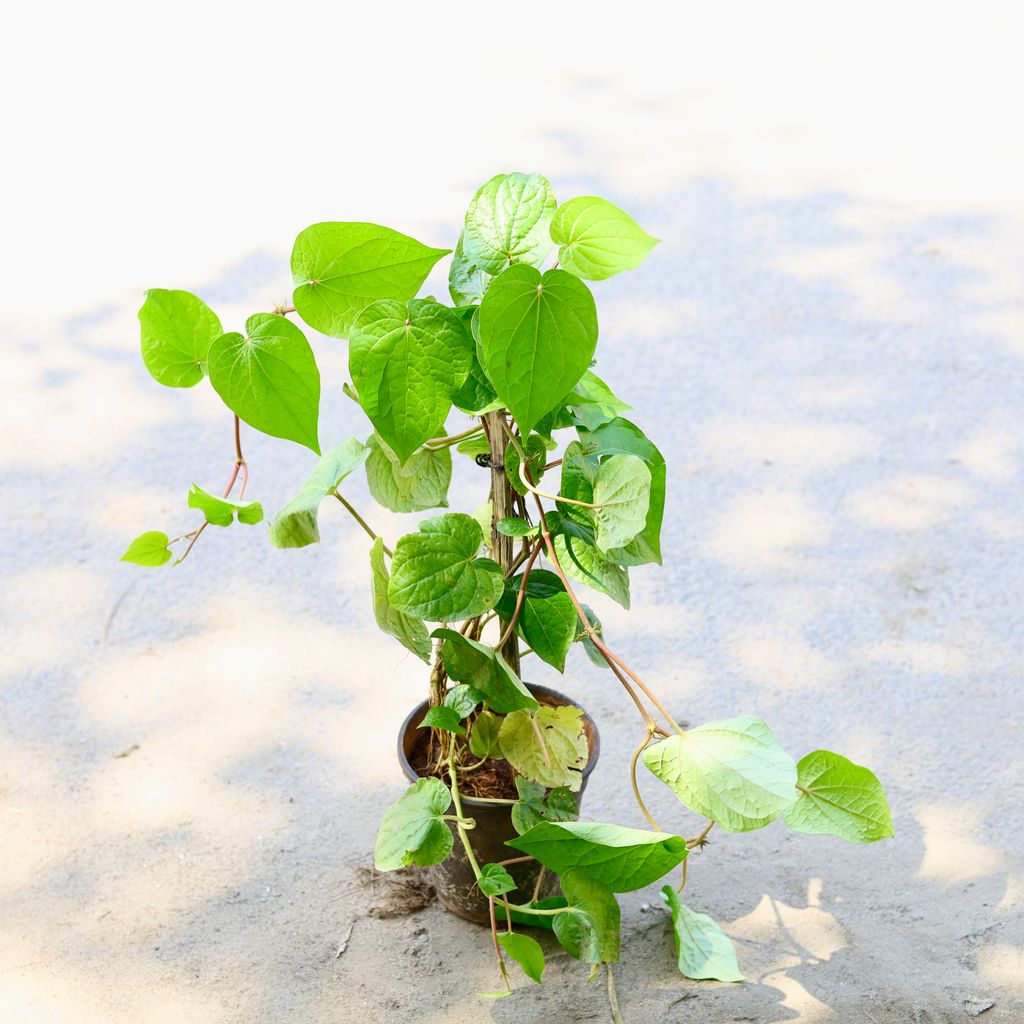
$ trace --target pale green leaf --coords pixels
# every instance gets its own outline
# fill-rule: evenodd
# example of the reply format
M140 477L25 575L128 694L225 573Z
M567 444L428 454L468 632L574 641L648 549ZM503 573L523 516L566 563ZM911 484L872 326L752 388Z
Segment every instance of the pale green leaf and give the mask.
M667 784L685 805L715 821L727 832L743 832L766 826L796 800L797 771L794 762L779 746L767 725L759 718L748 715L705 724L647 747L643 754L644 763L654 775Z
M563 874L572 868L585 867L593 879L614 892L627 892L642 888L661 878L687 857L686 840L680 836L658 832L628 828L612 824L575 821L544 821L538 822L529 832L507 841L507 845L535 857L539 862L557 874Z
M320 505L325 498L335 493L344 479L367 459L368 448L354 438L349 438L320 459L312 474L304 483L299 491L278 513L270 527L269 535L272 545L281 548L302 547L319 541L318 512Z
M442 655L445 670L450 678L471 685L479 694L489 709L500 714L537 707L538 703L501 655L488 645L467 638L457 631L445 627L434 630L432 636L443 640Z
M237 502L215 496L193 484L189 492L187 500L188 507L200 510L208 523L225 528L233 523L237 514L237 521L250 526L263 520L262 506L257 502Z
M569 271L588 280L603 280L640 265L659 240L645 232L630 216L610 202L598 197L584 196L572 199L558 207L551 224L551 238L560 245L559 262Z
M429 299L403 302L383 298L364 308L355 319L349 338L349 369L362 406L377 431L403 463L429 438L442 435L454 395L466 380L472 365L472 342L463 322L451 309Z
M515 782L519 798L510 811L513 826L519 835L527 832L542 820L559 821L568 821L576 819L579 813L576 798L568 787L556 787L549 792L545 786L517 776Z
M157 531L149 531L143 533L134 539L119 560L147 567L157 567L163 565L173 557L172 553L168 547L169 539L167 534Z
M509 872L502 866L496 863L490 863L481 866L481 874L477 881L478 887L485 896L498 896L516 890L516 884Z
M456 447L456 451L461 454L467 455L475 460L477 456L491 453L489 442L485 436L479 435L469 438L459 443Z
M370 555L372 579L372 591L375 620L381 630L397 639L410 651L426 663L430 662L431 646L428 632L422 620L404 613L391 605L388 597L389 577L385 562L383 539L377 537L372 545Z
M594 964L619 962L621 915L615 896L609 889L593 879L586 868L576 867L561 876L561 887L572 912L555 915L553 929L556 937L565 950L574 958Z
M552 572L534 569L527 579L525 595L515 629L540 658L560 671L564 671L566 655L576 637L577 615L572 601L558 576ZM514 612L523 576L517 576L508 581L506 589L497 605L498 614L505 620L509 620Z
M591 511L595 528L596 546L603 553L626 546L643 530L648 516L651 481L651 473L645 462L637 456L628 454L617 454L604 459L598 467L593 486L593 503L598 506Z
M539 534L540 526L527 523L525 520L514 517L508 517L499 521L497 525L498 532L506 536L515 537L535 536Z
M251 426L268 435L294 441L319 453L318 428L320 376L311 347L300 329L281 315L262 313L251 316L246 323L246 336L236 332L221 335L210 348L208 370L211 384L229 409Z
M609 668L609 664L580 623L576 639L582 642L585 652L592 663L602 668ZM599 638L603 640L604 636L602 623L594 611L586 604L581 605L591 627L595 630Z
M862 844L892 837L894 833L889 807L881 783L871 771L840 755L824 750L819 750L806 755L797 765L797 779L798 799L784 811L784 821L789 828L802 833L835 835L849 842Z
M606 383L589 369L584 374L571 393L566 403L576 422L584 428L593 429L616 418L624 412L629 411L632 407L616 397Z
M413 864L428 866L442 862L450 854L453 844L453 835L446 822L441 819L452 803L451 792L438 778L422 778L409 787L399 800L387 809L379 828L375 849L375 868L381 871L396 870Z
M406 535L398 541L392 562L392 576L389 588L389 599L392 605L408 614L434 621L459 620L482 614L494 607L505 588L501 568L491 559L477 557L483 542L483 536L479 523L470 516L458 512L420 522L418 533Z
M597 343L598 325L593 295L579 279L561 270L549 270L543 275L531 266L514 265L494 279L480 307L478 353L483 367L498 396L515 417L521 434L526 437L544 416L560 405L590 364Z
M298 235L292 254L291 267L296 286L293 303L305 322L322 333L337 337L346 337L358 313L377 299L407 300L414 297L434 264L451 250L431 248L401 233L374 224L354 222L326 222L312 225Z
M589 748L584 730L581 709L571 706L550 707L542 706L535 711L523 710L507 715L502 724L499 739L502 754L516 771L527 778L549 787L565 786L574 792L579 790L581 783L581 773L588 760Z
M558 559L567 576L606 594L627 610L630 605L629 577L626 569L605 559L597 549L579 540L559 534L552 539Z
M453 256L449 274L449 290L453 303L457 306L466 306L477 303L481 300L491 279L491 275L472 263L465 254L462 235L461 233Z
M369 456L366 462L366 476L370 493L379 504L394 512L414 512L436 507L448 507L447 492L451 477L452 459L450 449L432 450L420 447L403 464L388 445L375 433L367 441Z
M550 224L558 204L549 183L541 174L512 173L495 175L477 191L467 211L462 241L465 258L473 265L491 275L498 274L511 263L521 263L540 267L552 247Z
M538 942L530 936L510 932L498 935L498 940L508 956L519 964L526 975L538 984L542 984L542 977L545 966L545 960L542 948Z
M470 731L470 751L476 758L496 757L500 758L499 731L503 720L496 715L486 711L480 713L472 723Z
M709 916L692 910L680 901L679 893L672 887L667 885L661 889L661 896L671 912L675 942L678 955L678 969L684 976L693 980L715 980L725 982L741 982L746 979L740 972L734 947L731 941Z
M141 346L143 362L150 373L159 383L171 387L190 387L202 380L207 356L211 345L223 330L216 314L197 296L183 290L151 289L146 292L146 299L138 314L141 330Z

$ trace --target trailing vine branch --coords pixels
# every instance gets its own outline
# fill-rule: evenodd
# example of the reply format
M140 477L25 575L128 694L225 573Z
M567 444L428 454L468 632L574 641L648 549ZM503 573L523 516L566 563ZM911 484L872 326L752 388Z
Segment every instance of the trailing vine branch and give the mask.
M348 511L371 539L376 540L379 536L368 524L353 506L337 491L331 491L334 496ZM393 551L384 543L383 548L384 553L389 557L393 557Z

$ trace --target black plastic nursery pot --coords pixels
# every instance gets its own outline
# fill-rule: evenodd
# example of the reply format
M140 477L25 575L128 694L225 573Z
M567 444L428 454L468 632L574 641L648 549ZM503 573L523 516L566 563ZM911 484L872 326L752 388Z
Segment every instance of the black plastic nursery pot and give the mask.
M488 900L476 886L475 877L462 844L456 834L451 855L442 863L429 868L430 879L443 906L464 919L480 923L489 923ZM489 802L469 796L462 796L463 812L475 820L475 827L467 833L479 864L496 863L521 855L504 843L517 835L511 820L511 804ZM420 734L417 730L430 705L425 700L407 716L399 733L397 751L402 770L411 783L420 778L410 761ZM596 724L583 708L584 729L589 748L589 759L582 771L580 789L575 795L578 808L589 777L596 765L600 750L600 739ZM525 902L533 892L540 867L535 860L507 866ZM556 691L543 686L526 684L531 693L542 704L556 707L566 705L580 707L579 703ZM549 871L542 882L541 895L554 895L556 878ZM455 832L455 824L450 822L449 827Z

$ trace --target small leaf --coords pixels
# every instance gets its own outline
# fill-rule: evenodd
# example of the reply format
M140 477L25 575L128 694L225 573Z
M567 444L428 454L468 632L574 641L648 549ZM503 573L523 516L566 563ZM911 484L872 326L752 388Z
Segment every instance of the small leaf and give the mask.
M366 462L366 473L369 492L378 503L391 511L404 513L424 510L436 507L448 507L447 492L451 477L452 460L449 448L434 451L424 448L416 450L404 464L400 462L394 451L375 433L367 441L369 456Z
M594 502L598 507L591 511L595 525L596 545L601 552L606 554L613 549L627 546L643 529L648 516L651 473L644 461L635 455L621 454L604 459L600 464L594 480L593 491Z
M321 503L326 497L333 494L347 476L366 460L369 449L354 438L350 438L322 457L311 475L304 483L299 491L278 513L270 527L269 537L272 544L280 548L302 547L319 541L318 510Z
M421 522L418 533L404 536L397 543L393 560L389 596L391 604L408 614L435 621L451 621L481 614L493 608L505 588L502 571L494 561L476 556L484 542L480 524L470 516L457 512Z
M577 278L561 270L550 270L543 274L530 266L514 265L494 279L480 306L478 354L485 372L497 394L512 413L523 436L527 436L546 414L558 407L589 366L599 337L596 309L590 290Z
M561 534L552 538L557 557L566 575L606 594L628 611L630 604L629 577L626 569L605 559L597 549L581 541Z
M553 928L556 937L565 950L576 959L591 963L613 963L619 961L621 914L616 900L611 891L594 880L586 868L572 868L561 877L561 886L572 912L555 916Z
M487 438L481 435L469 438L459 443L456 449L458 453L463 454L475 459L477 455L490 454L490 446Z
M569 705L557 707L540 706L535 712L524 710L507 715L502 724L499 737L502 754L517 772L548 787L565 786L574 792L579 790L581 783L581 771L586 765L589 754L589 747L583 727L582 710Z
M253 525L263 520L262 506L256 501L241 503L214 496L193 484L189 492L187 500L188 507L200 510L209 524L224 527L231 526L237 513L238 522L248 525Z
M551 790L548 797L546 787L517 776L515 782L520 799L512 806L511 817L513 826L519 835L526 833L542 820L559 821L575 820L579 814L576 799L571 791L566 787L557 787Z
M375 620L382 631L396 638L404 646L423 661L430 663L431 645L426 627L422 620L408 615L392 606L388 598L389 577L385 563L383 538L377 537L371 547L370 556L372 579L372 591Z
M501 757L499 742L499 732L503 720L496 715L486 711L478 715L471 725L470 740L470 751L476 758Z
M789 828L802 833L835 835L849 842L862 844L892 837L894 833L889 807L881 783L872 772L840 755L824 750L818 750L807 755L799 761L797 783L799 795L795 803L784 811L784 821Z
M143 362L150 373L159 383L171 387L190 387L202 380L208 352L213 341L223 333L217 315L197 296L183 290L151 289L146 292L146 299L138 314L141 330L141 345Z
M428 439L442 434L454 396L469 375L472 365L472 342L461 319L451 309L429 299L400 302L383 298L364 308L355 319L349 337L349 369L362 406L377 431L403 463Z
M584 196L572 199L558 207L551 224L551 238L560 245L559 262L569 271L587 280L603 280L640 265L659 240L648 234L626 213L605 199L592 196Z
M675 942L678 955L678 969L684 976L693 980L715 980L725 982L741 982L746 980L739 970L735 950L731 941L708 915L697 913L681 903L678 892L671 886L665 885L661 891L661 897L671 911Z
M461 724L460 716L453 708L441 705L430 707L418 727L423 728L437 728L458 735L466 735L466 730Z
M246 321L246 336L236 332L224 334L215 341L209 351L209 372L211 385L230 410L251 426L268 435L294 441L320 454L318 431L320 376L312 350L301 330L282 315L260 313L252 316Z
M464 719L470 715L484 699L484 695L469 684L460 683L447 691L443 701L443 705L452 709L458 714L459 720Z
M525 263L539 268L552 247L549 229L557 204L549 182L541 174L513 173L496 175L477 191L467 211L464 230L461 240L465 259L477 268L491 275L497 274L511 263Z
M499 935L498 940L509 957L518 963L528 977L538 984L542 984L542 977L545 966L545 960L542 948L538 942L529 936L510 932Z
M440 628L434 631L432 636L443 640L442 657L445 669L450 678L469 684L478 692L489 709L500 714L538 707L538 703L499 652L487 645L467 638L455 630Z
M403 234L374 224L353 222L327 222L312 225L298 235L292 255L291 266L296 287L293 302L303 320L313 328L333 337L346 337L358 313L377 299L409 300L416 294L434 264L451 250L431 248Z
M539 534L540 530L540 526L527 523L524 519L509 517L499 521L497 525L498 532L506 536L515 537L535 536Z
M516 890L516 884L512 877L504 867L496 863L482 865L481 875L477 882L478 886L483 894L490 897L502 895Z
M624 412L629 411L632 407L616 397L606 383L589 369L582 376L566 403L578 424L591 430L618 417Z
M761 719L749 715L706 724L648 746L643 754L644 763L653 774L667 784L687 807L715 821L727 832L743 832L766 826L795 801L796 795L797 770L793 761L779 746L769 728Z
M132 541L120 560L146 567L157 567L163 565L173 557L172 553L168 547L169 539L167 534L157 531L149 531L141 534Z
M605 669L609 668L608 663L586 631L580 627L576 640L582 642L585 652L593 664ZM592 628L596 631L599 638L603 640L603 626L595 612L585 604L581 606Z
M593 879L613 892L634 891L654 882L681 863L687 856L686 840L680 836L601 823L573 821L539 821L529 832L505 844L530 855L557 874L563 874L573 868L585 867Z
M394 870L414 864L428 866L439 863L446 859L453 846L453 835L447 824L440 817L448 811L452 801L450 791L438 778L422 778L409 787L399 800L387 809L378 832L375 850L375 868L381 871Z
M460 234L449 272L449 290L453 303L457 306L468 306L479 302L483 296L491 279L490 275L471 262L465 254L463 243L463 234Z
M540 658L560 671L564 671L566 655L575 639L578 619L573 603L557 575L546 570L533 570L527 579L526 590L516 629ZM522 576L516 576L508 582L497 609L502 618L510 619L515 609Z

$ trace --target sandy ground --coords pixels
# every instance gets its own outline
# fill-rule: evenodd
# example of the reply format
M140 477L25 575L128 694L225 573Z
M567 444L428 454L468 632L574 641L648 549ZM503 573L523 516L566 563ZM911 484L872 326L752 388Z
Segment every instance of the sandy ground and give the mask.
M1024 826L1020 817L1023 525L1024 247L1013 22L1002 7L979 7L970 26L935 11L858 10L857 24L829 24L812 6L782 17L735 13L651 26L661 7L638 5L635 26L576 26L563 10L525 69L515 63L516 32L496 14L463 11L435 63L423 36L313 8L335 28L271 44L272 23L254 9L184 8L180 19L126 24L112 5L48 38L69 88L33 94L38 157L14 169L22 198L5 218L19 273L4 308L2 659L0 665L0 1014L2 1024L296 1024L608 1021L604 989L548 941L548 984L491 1004L474 996L496 986L484 933L433 907L382 919L387 894L363 880L381 810L403 787L392 748L401 718L426 690L422 667L372 626L365 539L339 511L325 510L320 548L275 552L258 528L211 529L183 567L151 573L116 562L127 541L142 529L188 530L187 486L217 486L230 468L230 420L206 388L172 394L149 380L138 358L135 313L146 285L194 288L232 325L288 296L290 237L317 218L377 219L434 244L452 244L471 188L499 169L545 169L559 194L605 193L665 240L640 272L596 286L601 322L600 367L670 461L665 567L635 571L632 614L594 597L610 638L689 723L757 712L796 756L824 745L874 767L889 791L898 838L863 849L771 828L716 841L690 868L689 902L718 919L737 944L748 985L691 984L675 974L668 924L653 890L623 896L625 958L616 976L626 1022L1013 1022L1024 1019ZM625 780L637 723L616 683L576 652L563 679L544 666L532 677L575 694L599 720L605 749L585 799L590 817L641 825ZM274 511L309 471L310 453L245 432L254 496ZM368 432L357 408L340 396L345 346L315 339L328 392L320 426L325 443ZM452 506L472 508L486 480L466 465L453 485ZM695 820L650 784L657 817L686 833ZM388 92L360 42L395 45ZM343 75L356 128L345 129L346 103L324 105L334 75ZM32 95L36 65L16 54L12 81ZM417 521L373 512L374 523L391 539ZM344 68L326 59L335 36L346 36ZM447 115L415 114L423 89ZM361 480L351 500L369 507Z

